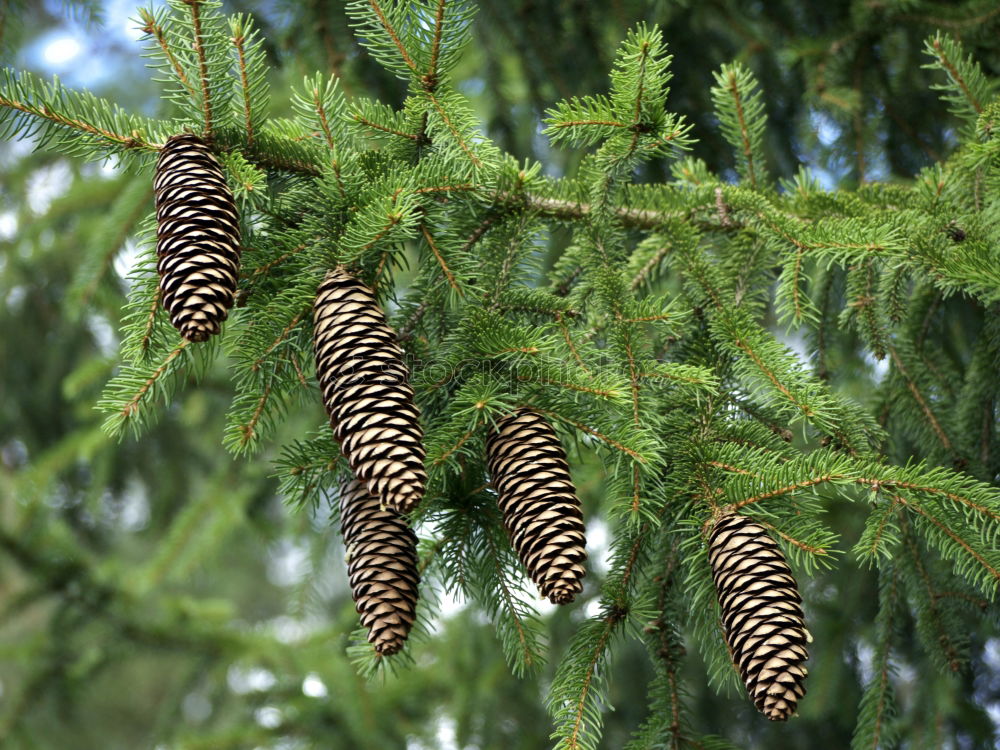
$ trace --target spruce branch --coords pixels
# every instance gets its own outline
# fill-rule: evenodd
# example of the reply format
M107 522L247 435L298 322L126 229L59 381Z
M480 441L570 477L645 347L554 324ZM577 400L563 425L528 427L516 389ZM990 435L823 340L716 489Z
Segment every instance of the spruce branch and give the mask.
M720 72L714 73L716 85L712 90L716 113L727 141L736 149L739 172L752 188L759 188L763 182L763 136L767 119L764 111L763 96L752 73L739 63L724 65Z
M887 348L893 363L923 414L943 448L948 454L955 455L952 443L933 410L910 375L896 348L890 344Z
M281 345L287 340L288 336L311 311L311 306L309 309L303 310L296 314L289 322L281 332L257 359L251 364L250 369L255 372L259 370L264 361Z
M403 62L410 71L417 72L417 66L411 58L405 46L401 40L400 35L390 22L380 3L376 0L368 0L367 4L374 13L382 29L391 41Z
M894 499L930 523L948 539L957 546L988 573L996 581L988 581L983 587L988 591L995 592L1000 583L1000 564L993 560L995 553L991 556L981 548L978 542L968 537L963 537L962 533L954 528L945 521L911 499L908 500L901 495L893 495ZM944 543L941 550L945 556L957 562L961 560L961 554Z
M354 121L369 128L393 135L413 141L418 141L420 137L418 134L395 129L387 125L367 119L362 115L355 112L352 116Z
M235 51L240 101L234 104L243 120L243 127L246 134L246 148L253 148L258 131L263 127L269 102L268 73L266 58L263 48L263 41L256 29L250 16L238 14L229 19L230 40Z
M934 86L939 89L953 92L943 97L955 107L954 112L968 118L974 118L982 113L984 104L991 98L991 87L983 75L979 66L972 58L964 56L961 44L940 33L925 41L925 53L934 59L934 63L923 66L944 71L948 76L949 84Z
M432 92L436 87L439 76L438 65L441 49L442 33L444 29L444 17L447 0L437 0L437 7L435 12L433 38L429 63L426 71L423 76L422 80L425 90Z
M523 605L518 601L506 579L506 573L502 565L503 556L493 535L487 534L486 538L488 547L489 559L493 561L495 577L499 584L504 608L513 624L517 639L517 657L508 657L517 675L522 676L533 671L539 667L542 660L536 640L524 620Z
M146 318L144 329L140 338L139 350L143 356L150 351L152 343L157 314L160 308L161 296L162 293L158 284L150 302L148 314Z
M904 520L903 529L908 561L912 564L912 569L903 578L912 588L917 587L926 597L917 611L917 631L931 653L943 656L946 669L953 674L959 672L964 660L960 655L961 648L955 641L948 613L939 599L929 567L908 523Z
M121 435L125 424L135 424L132 420L137 419L144 403L148 402L151 394L155 393L160 380L166 375L173 372L176 368L175 361L186 349L190 342L183 339L161 362L153 371L143 378L143 375L132 375L130 379L138 385L129 396L121 403L112 404L115 411L111 416L106 424L106 429L114 435Z
M233 43L236 49L243 102L244 125L246 132L246 140L248 147L252 147L255 134L250 100L250 89L247 70L247 55L245 47L246 39L241 32L233 35Z
M154 152L163 146L144 134L155 129L151 121L126 114L117 104L96 97L88 92L75 92L64 89L57 78L47 83L28 73L16 73L8 68L0 71L0 107L6 108L7 112L0 112L0 134L12 133L21 139L39 134L41 146L54 139L66 154L90 158L129 151ZM70 138L72 132L83 134L86 138Z
M432 236L428 230L426 224L421 224L420 229L425 239L440 267L450 287L461 297L465 296L463 289L457 284L454 274L448 266Z
M632 449L615 439L606 435L587 425L552 411L536 407L534 407L535 411L552 418L566 423L581 431L591 435L602 442L640 462L646 462L646 459L638 452Z
M205 139L211 141L213 134L213 113L210 92L210 80L202 28L201 7L203 0L182 0L189 8L192 27L192 39L194 50L197 56L203 113L204 133Z
M445 107L446 102L431 89L425 93L451 137L458 146L475 169L480 170L484 168L484 162L472 147L469 129L463 128L453 116L449 114L450 107Z
M682 633L701 643L714 683L736 675L722 633L701 527L725 510L741 510L774 536L794 567L808 573L831 564L838 539L821 515L833 502L851 502L842 512L867 516L853 555L879 572L879 606L854 749L894 743L901 719L892 695L902 615L913 612L923 646L951 673L962 666L968 629L955 612L986 608L1000 585L1000 494L985 478L995 476L996 261L994 83L945 36L927 43L937 69L949 79L944 96L968 122L949 161L926 169L910 184L867 183L856 190L827 191L806 169L772 189L765 168L765 132L764 93L745 66L724 65L712 93L723 137L732 144L742 185L728 184L697 158L674 159L664 183L651 156L671 157L690 142L689 126L666 108L670 60L659 29L639 25L623 41L605 94L565 99L546 112L552 142L588 150L576 176L553 179L497 149L451 74L476 5L460 0L352 0L348 7L359 43L409 88L401 108L343 95L334 77L310 76L293 92L289 117L265 119L267 64L248 17L230 18L229 36L212 0L172 0L172 11L140 16L180 117L170 122L133 118L105 101L6 73L0 79L0 123L7 132L39 134L70 155L152 154L158 138L201 121L237 195L245 237L238 310L225 332L235 391L223 443L236 453L249 453L311 406L309 314L323 273L347 266L375 290L414 364L411 380L426 436L427 501L414 520L432 528L420 569L489 615L511 671L519 675L543 663L544 630L506 537L483 463L485 429L521 405L550 418L577 455L600 458L605 479L600 510L613 527L612 558L601 588L599 613L581 622L555 675L548 700L561 747L583 750L599 743L615 640L629 632L644 638L656 673L649 690L651 714L632 746L725 747L723 739L696 737L685 714ZM209 371L217 348L179 343L160 308L155 254L146 246L133 279L124 318L121 367L100 401L113 435L150 423L182 384ZM350 471L325 427L282 447L276 471L289 502L317 504ZM199 557L212 523L229 528L246 497L228 497L218 509L201 503L178 516L160 553L136 575L138 590L148 591ZM874 147L858 95L870 92L858 36L816 42L826 51L819 76L855 78L820 95L841 99L847 138ZM113 252L103 245L79 277L100 280ZM872 413L848 399L864 382L877 384ZM362 671L385 668L370 649L352 649ZM885 379L871 378L867 353L890 357ZM115 217L135 223L131 194L115 203ZM974 457L967 474L933 463L963 464ZM775 329L793 323L792 344Z
M198 96L177 56L170 45L165 27L149 9L139 8L138 13L143 25L139 28L143 33L153 37L160 49L161 53L176 77L192 99Z
M576 651L585 648L582 673L570 676L557 673L556 680L562 679L579 684L577 695L567 707L554 705L554 717L557 722L565 716L564 724L557 733L560 740L558 747L564 750L582 750L596 746L591 738L597 736L601 723L600 716L602 708L599 698L594 697L604 686L603 671L607 647L624 618L624 613L612 611L598 619L591 620L578 630L578 636L571 645L564 664L569 663L570 657L576 657ZM554 684L552 694L558 693ZM594 641L587 649L588 641Z
M901 597L899 577L893 565L887 565L879 570L879 609L876 617L874 667L872 676L865 688L859 707L859 719L852 739L851 750L872 750L893 745L898 735L894 722L897 715L894 687L892 681L895 670L891 660L893 640L898 637Z

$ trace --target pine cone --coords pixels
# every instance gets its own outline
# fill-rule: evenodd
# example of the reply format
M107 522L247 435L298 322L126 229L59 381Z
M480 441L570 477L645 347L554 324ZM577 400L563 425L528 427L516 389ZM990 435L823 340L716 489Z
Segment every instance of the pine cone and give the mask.
M194 342L202 341L219 332L221 322L227 318L237 287L240 256L240 232L234 200L218 161L203 141L195 135L183 134L170 137L159 153L154 182L157 223L157 249L162 301L172 323L185 339Z
M423 496L427 477L424 467L423 434L402 354L371 289L342 270L329 271L318 290L314 308L314 347L317 375L335 436L357 477L367 483L369 491L390 507L403 514L411 511Z
M403 517L391 509L384 508L361 481L353 479L342 484L340 495L341 530L347 552L348 576L353 598L362 623L369 631L369 640L379 654L390 655L401 649L414 623L419 580L416 536Z
M763 526L741 515L729 514L720 518L712 530L709 543L709 556L721 608L727 641L748 693L758 709L770 720L783 721L793 714L797 703L805 694L804 682L807 672L804 663L808 657L806 643L812 639L805 627L800 597L795 580L780 548Z
M543 596L558 604L570 603L582 589L582 579L585 573L585 530L580 503L575 493L565 453L553 428L541 415L523 407L499 420L487 438L487 462L507 530L514 548Z

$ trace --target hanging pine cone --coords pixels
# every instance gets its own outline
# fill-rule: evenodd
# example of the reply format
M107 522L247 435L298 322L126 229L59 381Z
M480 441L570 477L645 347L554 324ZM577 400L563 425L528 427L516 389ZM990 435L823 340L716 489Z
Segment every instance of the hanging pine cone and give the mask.
M780 548L763 526L741 515L730 514L722 517L716 522L709 539L709 556L721 608L727 641L748 693L758 709L770 720L783 721L793 714L797 703L805 694L804 682L807 672L804 663L808 657L806 643L812 639L805 627L800 595L790 569Z
M318 290L314 308L314 347L317 375L335 436L357 477L367 483L369 491L390 507L403 514L411 511L423 496L427 477L424 467L423 433L402 353L372 291L362 283L341 269L329 271Z
M159 154L154 182L157 223L157 250L162 302L173 324L185 339L195 343L218 333L233 303L237 285L240 255L240 232L234 200L218 161L204 142L196 135L182 134L169 138Z
M558 604L570 603L582 589L582 579L585 573L585 530L580 503L575 493L565 453L553 428L542 416L523 407L500 419L487 438L487 461L506 527L516 552L543 596Z
M348 576L353 598L362 623L369 631L369 640L379 654L390 655L401 649L414 623L419 579L416 536L403 517L391 509L384 508L361 481L353 479L342 484L340 495L341 530L347 554Z

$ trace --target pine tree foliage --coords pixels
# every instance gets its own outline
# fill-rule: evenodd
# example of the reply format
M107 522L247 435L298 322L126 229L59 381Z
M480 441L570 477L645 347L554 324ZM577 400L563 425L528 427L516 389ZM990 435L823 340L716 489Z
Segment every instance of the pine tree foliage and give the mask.
M226 17L208 0L173 0L138 17L170 114L161 120L130 115L110 102L6 69L0 78L0 129L74 158L121 160L135 177L112 214L125 230L138 225L141 251L122 316L121 360L99 403L110 435L147 432L168 406L184 402L220 355L232 366L233 400L223 444L235 454L281 453L273 465L288 499L306 509L321 505L350 473L324 423L311 351L316 291L327 272L342 266L374 292L404 349L425 436L427 493L412 519L422 533L421 586L460 594L487 613L512 672L519 675L556 662L547 700L556 744L565 749L597 748L611 699L614 655L624 641L644 642L651 658L650 715L634 735L632 747L728 747L692 724L690 648L696 648L716 688L735 684L738 676L725 642L702 526L722 513L737 512L769 531L803 584L806 613L819 603L804 583L831 565L873 567L880 589L871 638L872 668L858 712L854 747L888 746L926 731L917 712L901 712L893 683L902 658L960 675L969 657L969 629L994 607L1000 573L1000 514L997 369L1000 365L1000 109L995 86L954 38L939 33L925 49L943 99L966 123L951 154L905 183L862 182L855 190L826 191L806 168L775 186L764 144L775 126L753 72L738 62L721 67L710 93L721 136L733 151L734 180L687 154L701 132L668 106L671 58L660 29L639 22L620 44L607 92L565 97L545 112L544 134L579 160L572 175L554 178L538 163L519 161L492 142L452 75L474 24L475 4L450 0L354 0L347 6L356 34L372 56L407 87L401 106L346 94L336 78L317 72L290 93L290 116L271 118L265 44L248 16ZM597 513L614 531L608 565L567 643L544 643L541 623L487 483L486 440L492 425L516 408L528 408L551 423L573 462L601 461L605 487ZM188 343L171 327L156 287L153 217L142 218L141 183L168 137L185 131L199 134L218 156L239 207L243 252L236 306L216 340ZM199 553L180 543L205 514L232 512L193 506L175 521L175 540L135 578L146 589ZM269 442L291 415L315 415L316 432L278 447ZM877 361L881 378L864 404L851 400L842 384ZM83 263L76 306L83 311L101 281L101 266ZM930 715L950 715L948 685L921 697ZM128 594L85 580L111 606L130 613ZM860 539L842 538L826 513L858 519ZM634 181L660 160L671 164L666 181ZM14 555L41 566L15 539L0 540ZM367 645L354 652L366 673L378 662ZM975 353L963 359L949 336ZM911 627L919 645L903 644Z

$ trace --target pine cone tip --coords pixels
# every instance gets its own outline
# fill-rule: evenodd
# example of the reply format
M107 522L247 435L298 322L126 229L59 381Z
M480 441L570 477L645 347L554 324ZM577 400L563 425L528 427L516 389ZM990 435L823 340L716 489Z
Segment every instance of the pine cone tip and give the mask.
M181 327L180 332L183 338L190 342L195 343L203 342L207 340L219 330L218 325L214 328L203 323L197 323L189 321Z
M548 594L548 598L553 604L562 605L572 603L576 597L582 590L583 586L581 581L577 581L572 583L567 583L557 587L553 587Z
M421 483L407 484L383 495L384 503L398 513L403 514L408 514L414 510L420 503L424 495L422 482Z
M405 643L403 639L393 636L379 639L375 641L373 645L376 652L382 656L391 656L401 651Z

